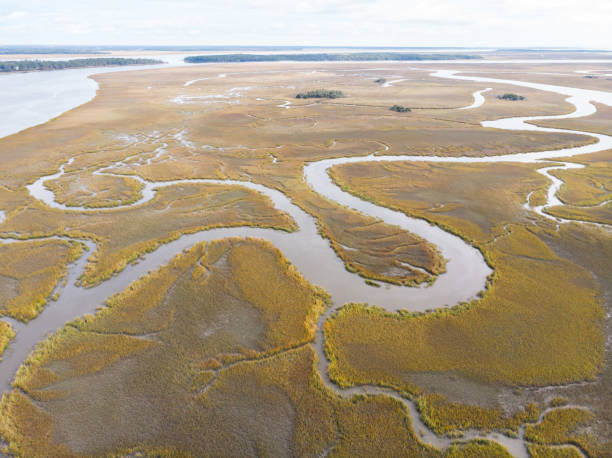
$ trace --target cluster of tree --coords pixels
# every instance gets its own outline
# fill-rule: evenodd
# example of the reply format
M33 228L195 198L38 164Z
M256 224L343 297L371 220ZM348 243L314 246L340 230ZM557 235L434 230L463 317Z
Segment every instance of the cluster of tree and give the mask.
M386 79L384 78L379 78L374 81L374 82L379 84L383 84L386 83Z
M122 66L129 65L147 65L164 63L161 61L152 59L134 58L85 58L81 59L74 59L62 61L29 60L17 61L0 61L0 72L14 72L43 71L69 69L91 67Z
M328 98L332 99L345 97L346 96L343 92L339 90L318 89L296 94L296 98L300 99L317 98Z
M515 101L524 100L525 98L526 97L522 96L512 93L504 93L506 94L496 96L498 99L505 100Z
M396 104L391 107L390 110L397 112L410 112L411 110L410 108Z
M233 54L190 56L183 59L187 63L252 62L295 61L405 61L438 60L477 59L483 58L482 56L461 54L440 54L381 52L362 52L360 53L344 53L333 54L327 53L305 54Z

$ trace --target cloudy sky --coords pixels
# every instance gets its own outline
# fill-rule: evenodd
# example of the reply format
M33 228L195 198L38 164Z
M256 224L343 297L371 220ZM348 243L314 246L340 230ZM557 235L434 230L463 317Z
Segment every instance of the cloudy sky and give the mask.
M296 45L389 46L547 46L591 47L612 49L612 0L292 0L0 0L0 44L147 45Z

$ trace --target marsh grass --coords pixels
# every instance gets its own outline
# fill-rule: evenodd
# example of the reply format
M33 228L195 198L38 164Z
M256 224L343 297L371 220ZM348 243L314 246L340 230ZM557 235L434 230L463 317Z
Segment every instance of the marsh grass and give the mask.
M606 105L599 104L595 104L597 108L597 112L591 115L586 117L563 119L549 120L545 119L536 121L535 124L545 127L553 127L574 130L598 133L612 135L612 108Z
M558 193L558 197L566 204L572 206L594 206L612 198L612 152L610 152L610 160L589 164L584 169L552 170L550 173L565 181Z
M0 298L0 315L10 316L21 321L27 322L37 316L50 298L55 288L67 273L68 264L79 258L83 252L83 247L82 243L60 240L48 240L44 241L29 241L0 245L0 290L2 294Z
M345 263L347 270L357 273L367 279L402 285L416 285L433 281L437 275L445 271L445 261L436 248L421 238L388 224L358 215L354 212L323 208L314 211L319 218L319 229L322 235L330 240L331 246ZM418 266L426 272L411 268L410 266Z
M475 166L397 164L355 165L336 167L332 172L334 179L350 191L386 206L397 208L409 214L423 217L445 227L471 241L479 248L495 272L486 292L480 300L427 314L395 314L358 304L346 306L325 323L326 351L331 360L330 377L341 385L376 384L390 386L416 396L425 420L434 430L442 432L473 427L517 432L521 423L534 417L538 410L525 410L509 416L498 410L453 402L412 383L408 374L455 371L477 381L510 385L544 385L594 379L603 366L604 331L603 326L604 312L597 285L587 270L555 253L548 244L541 229L520 224L523 218L522 203L529 189L543 185L530 166L499 165ZM497 193L484 191L494 180L497 184Z
M570 220L583 221L607 225L612 225L612 201L602 206L581 208L573 207L551 207L546 210L548 214Z
M498 233L501 227L506 223L524 220L525 211L522 206L529 192L546 192L548 180L535 171L535 166L528 164L466 164L398 163L376 163L346 164L332 168L330 174L335 183L347 191L369 201L383 202L385 206L401 211L409 215L423 218L460 235L468 241L485 242Z
M104 176L81 174L67 174L58 179L46 182L45 187L54 192L57 202L68 206L92 208L110 208L122 205L128 205L137 201L140 197L143 186L140 182L128 177L124 178L112 176Z
M314 324L327 302L326 294L309 285L268 242L232 239L208 244L200 244L174 258L169 265L136 282L123 292L110 299L107 306L94 316L87 316L68 325L39 346L20 369L15 380L16 391L4 398L2 434L19 453L36 455L66 435L65 425L79 437L92 437L86 440L69 441L76 454L124 447L124 441L114 442L116 436L128 437L133 447L140 446L141 439L150 447L184 447L199 447L215 443L219 451L228 444L213 435L214 428L208 428L212 435L198 440L202 417L209 416L207 422L215 422L213 410L198 408L196 400L204 388L218 377L205 372L218 371L220 379L226 370L246 360L259 360L268 354L302 346L314 337ZM99 433L88 430L93 424L82 419L117 414L117 409L140 418L132 427L119 434L120 424L113 424ZM21 435L37 424L50 428L40 437L48 437L51 443L41 440L34 445ZM158 438L154 419L165 417L182 424ZM285 408L281 397L281 411L264 403L258 408L277 413L288 426L283 431L291 431L291 416L284 420ZM122 395L117 398L116 383L124 386ZM261 431L260 425L249 428L251 435ZM244 399L246 413L252 400ZM149 407L143 411L143 395ZM45 413L35 407L44 405ZM230 410L228 415L233 418L237 415ZM218 363L206 362L213 357ZM264 441L262 447L273 446ZM232 434L228 423L226 433ZM217 381L206 392L217 386Z
M241 296L261 311L264 322L275 323L265 330L266 350L277 350L284 347L297 345L313 338L318 318L326 307L329 298L326 292L313 287L305 288L306 282L300 273L276 250L271 249L269 244L255 241L235 247L229 254L228 262ZM292 305L291 313L287 313L287 303ZM288 340L288 331L296 334Z
M373 397L364 396L360 398L356 397L350 402L345 401L341 403L338 415L338 422L340 429L340 440L329 456L335 457L380 456L394 457L399 456L410 456L429 457L442 456L439 450L422 444L417 440L409 418L406 414L404 406L397 400L383 396Z
M513 456L502 446L499 443L486 440L475 440L467 442L451 445L445 454L445 458L509 458Z
M595 415L587 410L579 408L568 407L564 408L555 409L545 414L541 422L535 425L527 425L525 431L525 438L529 441L541 444L551 445L575 442L575 434L580 427L587 425L593 421Z
M22 456L59 455L63 456L143 454L147 456L257 455L310 456L330 452L331 456L379 455L440 456L440 452L418 442L403 404L392 398L361 396L346 401L325 388L317 372L317 357L308 343L314 336L314 323L326 301L326 295L306 283L277 250L264 241L232 239L198 245L176 257L168 265L139 280L109 301L108 307L72 323L41 344L19 371L13 392L4 396L0 410L0 435L9 445L9 452ZM104 421L113 417L123 421Z
M417 398L417 407L425 423L433 430L439 434L450 433L457 430L477 429L502 431L509 435L517 435L522 424L529 422L537 421L540 409L534 404L530 404L511 415L505 414L501 409L476 406L446 401L444 396L437 394L423 394Z
M234 87L254 86L239 105L180 105L167 102L178 95L198 95L202 89L199 83L186 88L181 80L202 75L195 69L168 69L161 72L130 72L115 76L97 75L101 93L95 100L33 130L23 132L4 141L0 153L6 172L0 172L0 184L13 194L6 202L0 199L9 216L2 229L36 236L67 232L98 241L101 249L89 266L82 283L88 287L109 278L144 253L182 234L204 228L248 224L292 230L289 220L271 217L271 209L242 202L229 208L215 207L210 195L199 198L187 187L165 193L166 198L139 209L85 214L50 211L21 192L24 186L47 174L54 173L68 156L76 159L61 181L66 195L60 191L60 199L92 205L131 201L135 195L128 189L136 182L118 178L114 183L122 192L112 189L97 198L85 198L79 185L106 192L107 177L93 177L84 172L139 154L118 172L160 180L188 178L220 178L251 179L287 190L301 181L303 163L319 158L367 154L388 144L391 153L483 155L558 147L592 141L580 136L492 131L452 119L453 110L423 110L412 116L410 125L394 116L380 116L380 111L398 100L412 107L420 104L435 108L464 105L474 88L470 85L447 86L434 79L407 81L403 86L383 91L363 78L318 71L315 75L307 71L269 73L264 87L249 74L207 81L206 92L222 94ZM344 252L342 239L359 239L357 232L344 237L343 230L327 228L321 230L336 242L334 247L350 269L370 279L413 285L432 281L433 277L407 268L398 262L404 255L414 259L408 262L433 273L442 266L429 247L398 234L403 253L392 253L384 240L382 250L375 246L377 237L364 236L356 251ZM296 91L278 89L294 85L300 92L308 89L322 79L332 88L338 83L351 84L351 96L360 107L323 104L305 107L295 103L290 116L280 115L277 106L253 101L255 97L291 98ZM500 103L493 108L508 115L536 109L545 114L564 105L563 99L533 92L521 107ZM163 142L168 143L167 153L148 164L139 159L151 159ZM296 203L306 207L308 196L293 193ZM185 143L174 138L179 125L183 126ZM279 160L277 164L270 164L270 148ZM183 194L191 206L181 204ZM152 92L146 88L152 85L158 89ZM281 68L269 63L265 68ZM249 220L247 212L258 217ZM83 128L95 124L97 129ZM389 233L388 229L373 232Z
M7 323L3 321L0 321L0 360L2 359L2 355L12 339L16 336L11 326Z
M534 444L527 444L528 453L531 458L581 458L584 456L579 450L574 447L569 446L565 447L551 447Z
M32 208L24 210L10 220L5 222L6 230L20 233L38 235L55 233L96 240L99 249L91 256L81 279L82 284L87 287L93 286L121 271L140 256L154 250L161 245L178 238L182 235L213 228L243 226L268 227L289 231L296 229L295 223L290 216L275 209L269 199L256 192L236 186L187 184L180 186L161 189L152 201L144 205L123 210L88 214L84 217L80 212L66 213L51 209Z
M468 307L442 310L429 315L403 316L357 305L345 307L325 325L327 351L331 358L330 376L341 385L366 384L382 384L415 393L421 391L410 383L405 375L411 372L432 372L457 371L472 379L508 384L541 385L591 379L601 369L603 354L603 311L600 300L593 292L596 286L585 271L570 263L555 257L537 237L524 230L514 229L510 235L501 239L498 248L487 248L487 256L496 270L493 282L482 299ZM491 420L500 417L500 412L490 412L488 416L474 416L474 412L453 409L458 417L441 413L445 410L433 409L428 416L430 426L439 429L463 428L468 425L486 429L500 426ZM512 255L513 244L522 250Z
M396 284L413 285L432 282L437 274L445 271L445 260L434 246L422 238L376 219L337 205L315 193L299 178L284 179L280 182L271 174L253 175L267 186L278 189L287 195L299 206L316 219L319 233L330 241L330 245L344 262L347 270L357 273L365 279L373 280ZM353 152L357 148L364 148L364 145L356 145L350 142L343 144L339 143L333 147L341 154ZM290 171L281 174L300 174L299 170L293 170L300 164L292 164ZM366 153L367 149L359 153ZM420 268L415 270L412 266Z
M552 215L564 218L612 225L612 184L612 151L604 151L592 156L581 156L571 159L587 165L582 169L553 170L549 172L565 182L556 195L566 206L549 207L546 211Z

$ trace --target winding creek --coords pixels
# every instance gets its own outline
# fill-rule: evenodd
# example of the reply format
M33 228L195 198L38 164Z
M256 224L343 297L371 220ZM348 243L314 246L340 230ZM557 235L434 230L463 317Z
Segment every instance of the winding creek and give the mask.
M487 89L480 90L473 93L474 102L471 104L467 106L459 108L459 109L463 110L476 108L483 105L485 103L485 99L483 95L482 94L491 90L491 88L485 88Z
M414 288L389 285L379 288L368 286L359 275L348 272L327 241L319 235L314 218L302 210L280 191L247 181L199 179L154 182L132 175L127 176L143 184L141 198L133 204L105 210L111 212L146 203L153 199L158 189L187 183L237 185L256 191L268 197L278 210L287 212L295 221L300 229L292 233L268 229L243 227L214 229L183 236L146 255L139 263L129 265L120 274L94 287L86 289L77 286L77 280L84 270L88 256L84 255L70 266L65 285L58 286L59 299L49 303L38 317L26 325L6 318L1 319L11 323L17 334L0 363L0 393L10 390L14 375L19 367L39 342L71 320L96 311L110 296L123 290L132 282L168 262L178 253L200 242L230 237L253 237L265 239L274 244L308 281L322 287L331 295L333 306L321 317L313 346L319 357L319 372L325 384L337 394L347 397L357 393L386 394L404 403L408 409L415 431L421 431L422 441L441 448L447 447L452 439L437 436L422 423L413 402L388 389L372 386L359 386L343 390L331 382L328 376L328 362L324 353L323 322L346 302L368 302L392 311L400 309L423 311L453 305L473 299L485 288L488 277L492 272L479 251L456 236L424 221L368 202L341 190L330 178L328 172L331 167L347 163L393 161L462 163L491 163L502 162L543 163L539 171L551 180L546 204L536 207L524 206L561 224L565 221L546 214L546 208L562 204L555 194L563 182L549 173L552 169L578 167L582 165L549 160L612 149L612 136L561 129L537 127L529 122L545 119L561 119L588 116L597 110L591 102L612 106L612 93L511 80L459 75L455 71L439 70L431 74L436 77L496 84L508 84L568 95L567 101L576 107L573 113L556 116L519 117L482 122L482 127L512 130L577 133L593 137L598 141L588 145L551 151L533 152L487 157L456 157L385 155L378 152L362 157L341 157L310 163L304 167L304 179L313 191L330 200L418 235L435 245L447 261L446 272L440 275L432 285ZM54 194L44 184L63 175L71 159L57 173L40 178L28 187L31 196L49 206L66 211L88 212L101 210L67 206L57 202ZM466 431L464 439L482 437L498 441L517 457L527 457L522 428L518 438L511 438L498 434L482 434L477 431ZM474 94L474 103L461 109L469 109L483 105L486 88ZM121 161L93 172L100 175L126 176L114 174L112 170L123 163ZM81 239L91 254L96 248L94 242ZM20 243L14 239L2 239L3 242ZM5 214L0 210L0 225Z

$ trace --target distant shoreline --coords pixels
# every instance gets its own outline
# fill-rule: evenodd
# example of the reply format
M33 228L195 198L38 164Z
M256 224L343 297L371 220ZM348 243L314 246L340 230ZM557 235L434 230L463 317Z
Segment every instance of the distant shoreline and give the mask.
M29 72L48 71L88 68L101 67L112 67L136 65L151 65L164 63L160 60L143 58L125 58L112 57L108 58L87 58L64 60L24 60L0 61L0 73L14 73L18 72L23 73Z
M375 52L367 52L363 53L324 53L302 54L224 54L210 55L190 56L183 59L187 63L226 63L249 62L272 62L285 61L308 62L328 61L349 62L386 61L412 61L435 60L462 60L483 59L481 55L459 54L417 53Z

